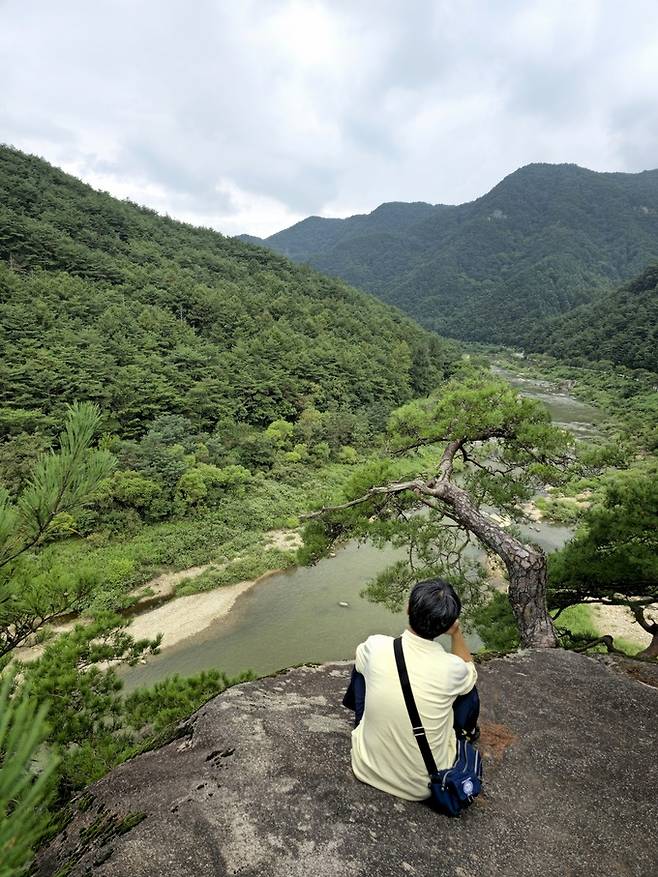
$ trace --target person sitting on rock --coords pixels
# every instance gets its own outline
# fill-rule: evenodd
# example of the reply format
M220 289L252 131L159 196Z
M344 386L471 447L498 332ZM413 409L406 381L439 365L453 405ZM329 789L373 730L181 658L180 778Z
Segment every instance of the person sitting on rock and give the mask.
M415 700L438 770L452 766L456 756L456 733L465 733L472 741L478 734L479 697L475 686L477 674L470 651L461 632L458 619L461 611L461 602L452 585L438 578L418 582L411 591L408 604L409 625L402 635L403 651ZM427 771L413 734L397 670L392 636L373 635L358 646L351 682L342 704L355 712L355 727L352 733L351 759L353 772L359 780L400 798L420 801L430 797ZM452 638L452 653L446 652L436 638L445 633Z

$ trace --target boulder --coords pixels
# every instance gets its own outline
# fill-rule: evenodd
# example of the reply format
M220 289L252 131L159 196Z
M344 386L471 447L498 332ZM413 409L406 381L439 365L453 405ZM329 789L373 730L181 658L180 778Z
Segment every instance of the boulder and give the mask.
M658 681L649 669L629 676L622 662L593 659L569 651L524 651L479 665L479 688L483 705L481 746L485 771L485 794L459 819L448 819L419 804L396 799L357 781L350 770L350 715L340 704L350 671L347 664L302 667L235 687L214 698L178 728L177 738L118 767L76 799L70 824L39 853L37 875L111 875L115 877L183 877L272 875L276 877L370 877L374 875L417 875L421 877L515 877L607 875L641 877L658 874L655 839L658 816L656 792L656 718L658 714Z

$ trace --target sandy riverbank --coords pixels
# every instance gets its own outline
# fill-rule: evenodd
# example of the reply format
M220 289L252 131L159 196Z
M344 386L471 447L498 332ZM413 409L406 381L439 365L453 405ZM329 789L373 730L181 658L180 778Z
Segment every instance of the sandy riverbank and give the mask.
M606 605L591 603L589 607L593 623L601 636L608 634L616 638L620 638L642 649L647 648L651 642L651 635L641 628L639 624L635 622L631 610L624 606Z
M258 583L282 570L271 570L255 579L219 587L214 590L170 599L158 607L146 610L132 619L125 630L136 639L150 638L163 634L161 649L170 648L188 637L194 636L218 620L228 615L238 598ZM172 579L181 580L199 575L209 567L205 566L159 576L160 586L156 591L161 597L171 592ZM15 657L24 662L35 660L44 652L45 644L21 646L15 650ZM56 635L71 630L77 622L72 621L52 628Z
M127 632L137 639L154 636L160 633L163 635L161 649L170 648L185 639L197 634L230 612L238 597L260 582L282 570L271 570L255 579L222 586L211 591L172 598L156 608L144 612L134 617L127 628ZM204 565L173 573L166 573L148 583L148 589L158 596L166 596L173 593L177 584L187 578L196 578L212 566ZM265 549L291 550L298 548L302 541L300 534L294 531L279 530L266 533Z
M185 639L199 633L216 621L228 615L238 598L255 585L282 570L271 570L252 580L247 580L230 585L221 586L213 590L179 597L174 596L177 585L184 580L196 578L211 568L223 568L212 564L205 564L174 572L165 572L135 590L132 595L138 598L138 604L165 598L166 602L153 608L146 609L132 618L126 629L135 639L148 638L163 634L161 649L170 648ZM302 541L299 532L280 530L266 533L265 547L289 550L298 548ZM44 652L44 643L19 647L14 656L23 661L35 660ZM77 621L68 621L62 625L52 625L53 633L59 634L72 629Z
M199 633L216 621L228 615L239 596L249 590L259 582L275 574L281 570L272 570L255 579L223 586L211 591L174 598L158 607L134 617L126 629L128 633L137 639L152 637L158 634L163 634L161 649L170 648L185 639Z

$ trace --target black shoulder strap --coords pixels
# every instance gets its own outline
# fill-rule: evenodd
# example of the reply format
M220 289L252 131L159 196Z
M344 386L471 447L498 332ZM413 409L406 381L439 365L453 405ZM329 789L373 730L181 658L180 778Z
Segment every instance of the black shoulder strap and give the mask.
M397 637L394 641L395 658L405 703L415 737L428 773L430 777L437 773L437 767L428 742L416 705L410 683L403 652L402 637Z

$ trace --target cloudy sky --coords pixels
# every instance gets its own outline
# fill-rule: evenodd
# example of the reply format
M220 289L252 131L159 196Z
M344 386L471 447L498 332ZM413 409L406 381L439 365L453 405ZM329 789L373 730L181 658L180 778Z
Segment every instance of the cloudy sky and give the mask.
M572 162L597 170L637 171L658 166L658 2L648 0L325 0L0 0L0 141L37 154L101 189L226 233L270 234L310 214L342 216L369 211L385 200L461 203L483 194L508 173L529 161Z

